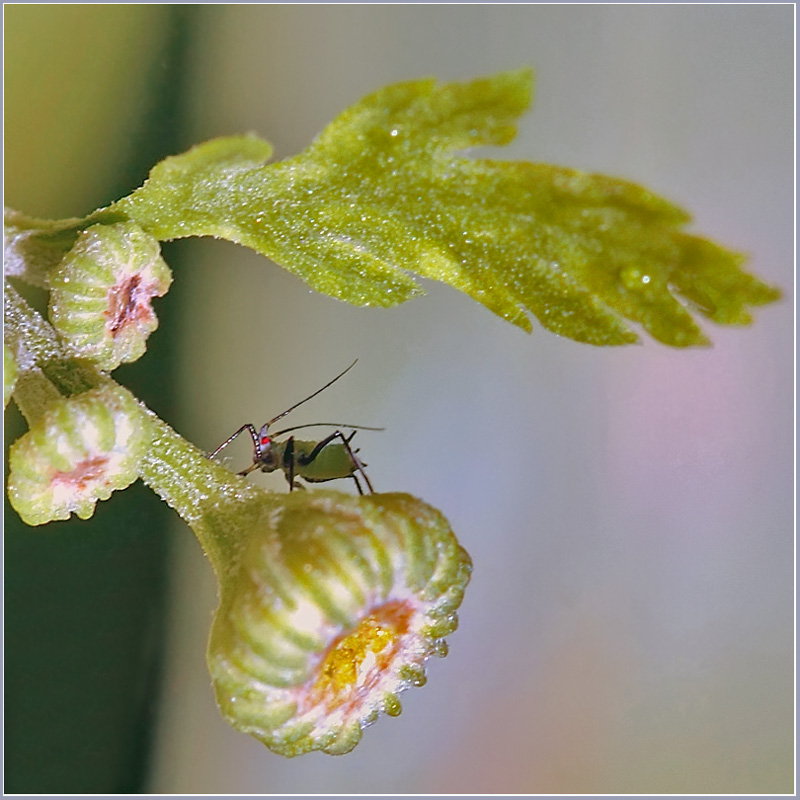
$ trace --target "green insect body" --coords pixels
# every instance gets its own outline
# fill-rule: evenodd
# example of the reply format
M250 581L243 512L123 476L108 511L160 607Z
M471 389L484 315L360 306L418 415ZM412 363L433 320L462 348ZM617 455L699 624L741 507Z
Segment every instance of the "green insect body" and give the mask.
M367 466L362 462L357 462L351 455L351 451L345 445L334 442L328 443L311 461L307 461L319 443L314 441L304 441L295 439L293 443L296 475L309 482L323 482L340 478L352 476L360 466ZM278 445L281 450L285 450L286 442L282 442Z
M352 478L360 494L364 493L358 475L362 477L369 491L373 493L373 487L364 470L364 465L350 445L356 431L354 429L347 438L339 429L320 441L308 441L296 439L292 436L283 441L277 441L275 437L302 428L320 425L341 425L349 428L375 430L382 429L338 423L314 423L288 428L270 435L269 426L335 382L354 366L355 361L346 370L316 392L267 422L258 430L250 423L244 424L208 457L214 457L244 431L248 431L253 443L253 463L239 474L244 476L257 469L267 473L283 470L291 490L303 487L296 480L300 478L310 483L316 483L345 478Z

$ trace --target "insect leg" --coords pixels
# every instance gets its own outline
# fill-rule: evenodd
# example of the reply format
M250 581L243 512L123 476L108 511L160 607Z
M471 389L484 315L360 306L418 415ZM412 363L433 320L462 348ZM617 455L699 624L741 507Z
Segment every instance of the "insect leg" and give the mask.
M238 437L243 431L248 430L252 439L254 447L254 457L258 452L258 436L255 428L251 423L246 423L241 427L212 452L207 457L212 458L215 456Z
M350 442L355 434L354 430L349 437L345 438L342 433L337 431L351 459L365 481L370 493L374 493L374 490L370 481L365 471L362 463L350 447ZM354 472L353 476L360 494L364 494L356 476Z
M299 460L302 465L306 465L313 462L324 448L328 444L342 434L338 431L336 431L319 442L315 446L307 455L300 455Z
M374 491L364 470L365 464L358 459L357 455L360 451L360 447L352 450L349 445L356 433L354 429L347 438L342 440L352 462L356 465L356 467L362 474L368 485L372 494ZM354 471L350 476L354 481L360 495L365 494Z
M289 484L291 492L295 487L294 473L295 471L294 437L292 436L286 441L283 454L283 470Z
M349 437L345 437L343 433L337 430L317 444L308 455L300 458L300 464L305 465L312 463L327 444L337 438L341 440L350 458L355 470L361 473L371 494L374 490L369 479L364 470L364 466L358 458L350 446L350 442L355 435L355 431L352 432ZM355 481L360 494L364 494L354 473L348 477L353 477Z

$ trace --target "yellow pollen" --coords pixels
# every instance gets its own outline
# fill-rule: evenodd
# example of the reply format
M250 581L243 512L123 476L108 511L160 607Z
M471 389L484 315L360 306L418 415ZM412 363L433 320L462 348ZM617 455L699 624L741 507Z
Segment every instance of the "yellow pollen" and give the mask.
M379 654L396 639L396 631L379 623L375 616L371 615L362 620L354 631L343 639L330 651L322 665L319 678L314 687L314 692L324 695L330 699L355 685L359 677L359 671L369 653Z
M361 620L353 631L332 644L320 667L317 679L306 695L306 702L311 706L321 703L332 709L344 704L357 703L371 691L398 655L401 646L400 639L408 631L412 610L401 602L393 601L376 608Z

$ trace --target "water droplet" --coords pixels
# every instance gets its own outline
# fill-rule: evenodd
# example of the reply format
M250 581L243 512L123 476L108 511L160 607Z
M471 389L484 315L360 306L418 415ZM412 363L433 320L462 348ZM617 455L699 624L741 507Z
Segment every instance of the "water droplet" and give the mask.
M652 281L652 277L637 267L628 266L622 269L620 273L620 278L624 286L633 291L641 291L647 288Z
M401 705L396 695L387 693L384 698L384 710L387 715L396 717L400 715L402 711Z
M447 656L449 649L446 640L438 640L433 644L432 651L432 655L442 658Z

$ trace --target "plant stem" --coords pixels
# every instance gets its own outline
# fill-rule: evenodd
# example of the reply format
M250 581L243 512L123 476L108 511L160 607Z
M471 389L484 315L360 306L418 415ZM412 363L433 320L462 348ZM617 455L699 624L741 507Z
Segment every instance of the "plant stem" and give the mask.
M141 466L141 476L144 482L166 502L190 525L218 575L228 572L236 563L241 543L270 505L270 495L247 482L212 460L180 436L147 407L139 403L145 417L142 423L150 426L152 439ZM114 381L110 377L86 363L70 358L50 326L7 282L4 295L5 331L20 371L13 397L30 425L34 424L53 402Z
M266 493L212 460L179 435L151 411L146 409L154 432L151 445L142 465L142 480L190 525L217 573L229 570L236 560L244 532L250 529L248 511L261 503Z

